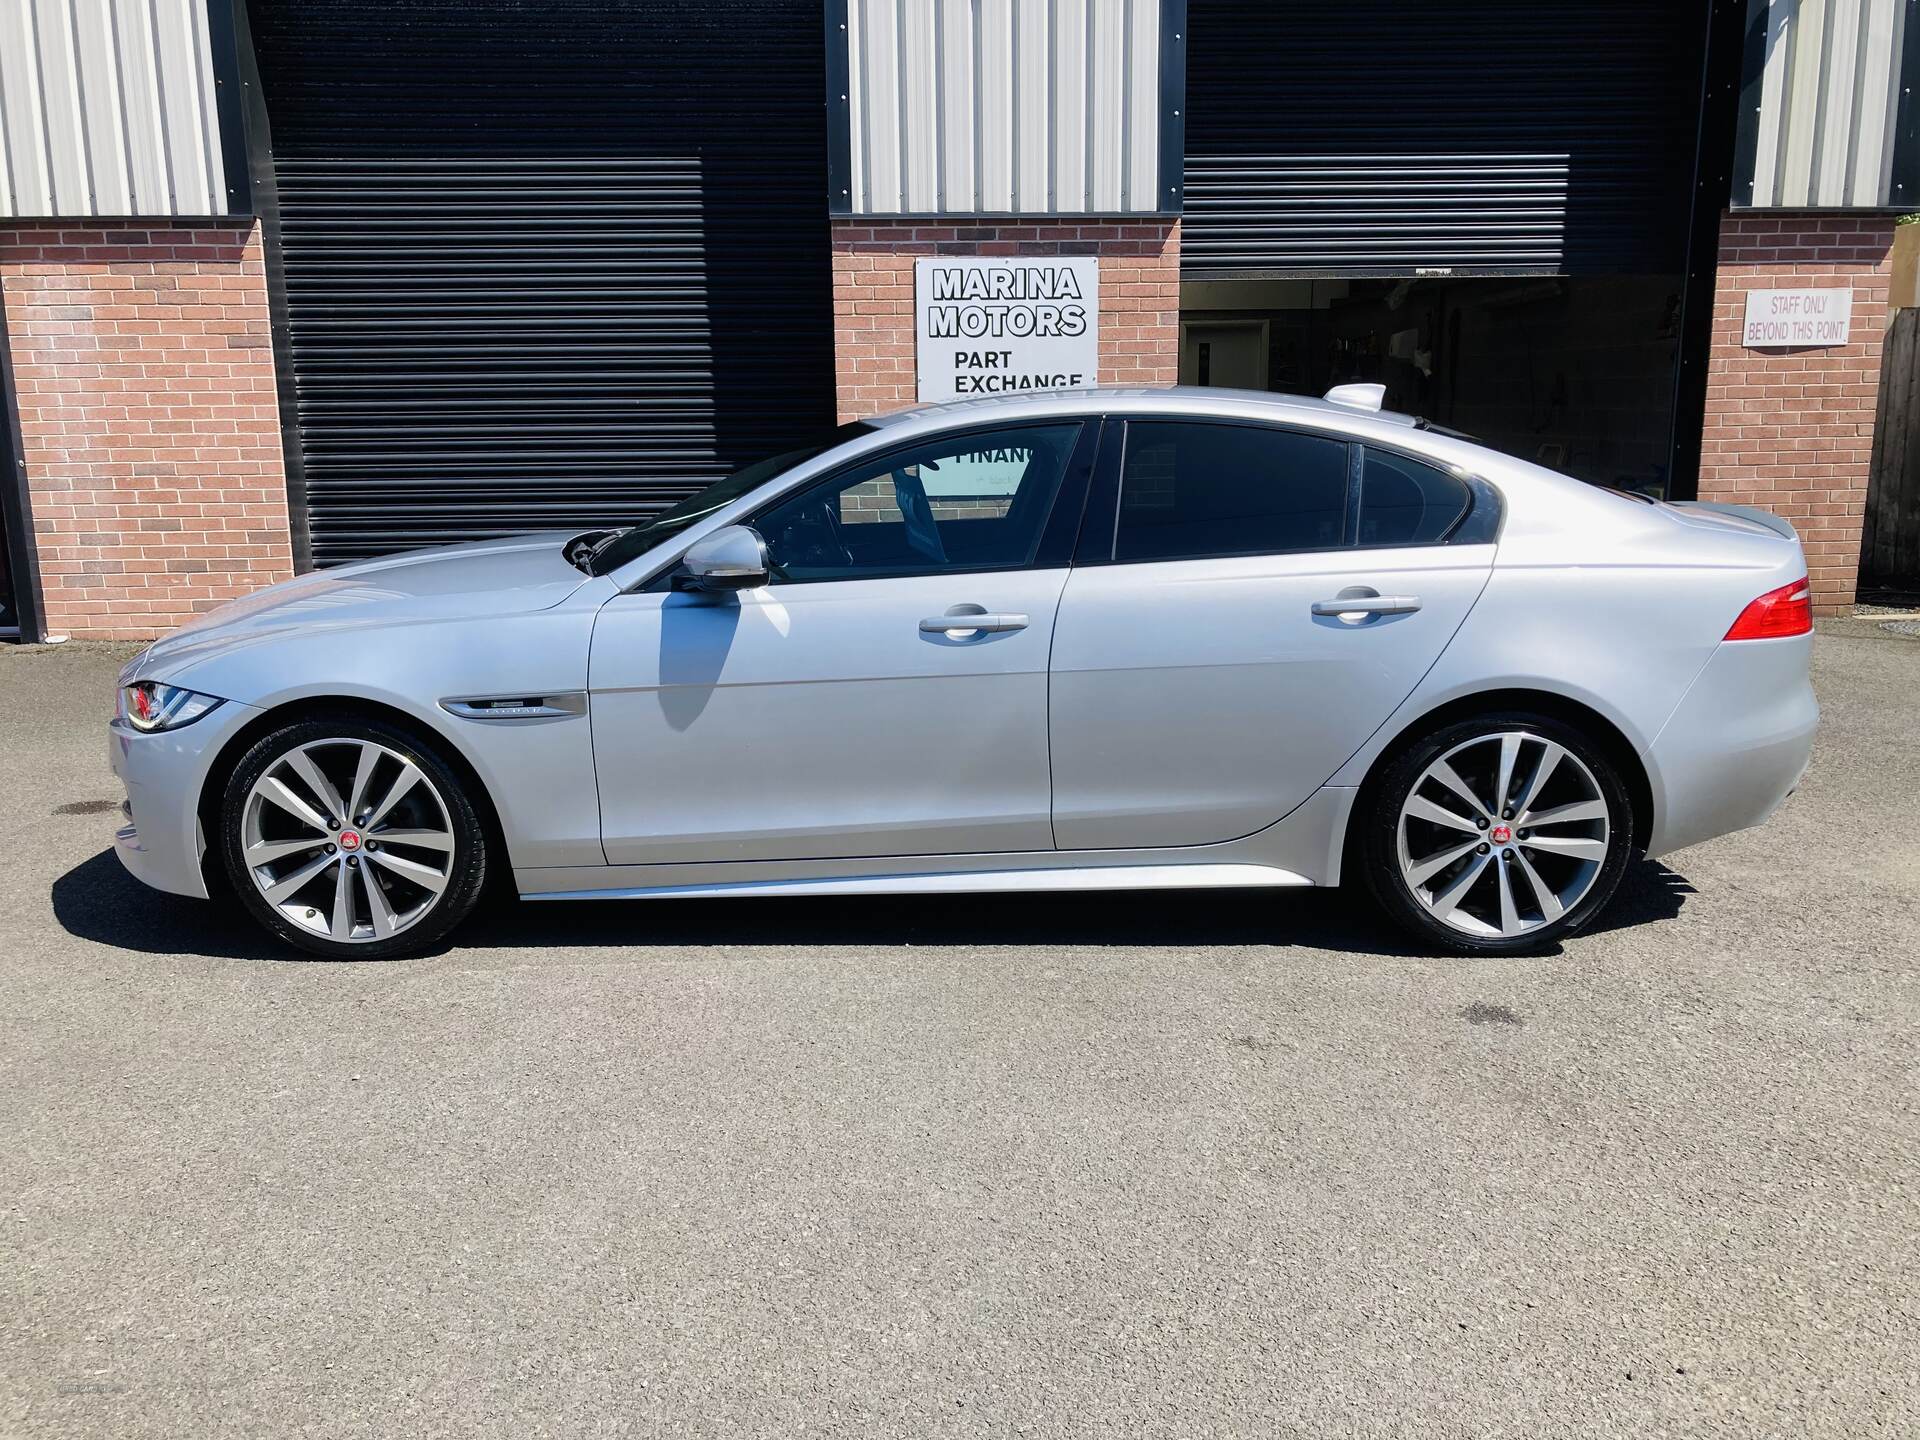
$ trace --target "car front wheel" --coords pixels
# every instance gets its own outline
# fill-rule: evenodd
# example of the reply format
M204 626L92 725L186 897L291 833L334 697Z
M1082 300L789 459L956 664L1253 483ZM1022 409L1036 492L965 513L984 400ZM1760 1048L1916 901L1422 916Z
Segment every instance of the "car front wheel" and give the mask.
M298 721L263 737L244 754L227 783L221 813L221 845L231 886L254 916L280 939L311 952L333 958L378 959L419 952L437 942L473 909L485 882L487 837L460 778L434 748L395 726L357 717Z
M1446 725L1391 761L1362 819L1365 874L1371 889L1390 915L1422 938L1461 953L1523 953L1542 950L1585 924L1609 902L1630 857L1633 817L1628 792L1606 751L1578 729L1543 715L1516 712L1482 716Z

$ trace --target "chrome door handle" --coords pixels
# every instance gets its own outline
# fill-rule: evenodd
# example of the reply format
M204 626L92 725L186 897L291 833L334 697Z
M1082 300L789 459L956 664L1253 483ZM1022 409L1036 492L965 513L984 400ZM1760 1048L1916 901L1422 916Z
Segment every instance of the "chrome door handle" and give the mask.
M1312 603L1311 612L1316 616L1343 616L1354 614L1370 616L1409 613L1421 610L1421 601L1416 596L1362 594L1338 597Z
M1029 616L1016 613L991 613L975 606L957 606L945 615L925 618L919 621L919 632L926 634L998 633L1022 630L1029 625Z

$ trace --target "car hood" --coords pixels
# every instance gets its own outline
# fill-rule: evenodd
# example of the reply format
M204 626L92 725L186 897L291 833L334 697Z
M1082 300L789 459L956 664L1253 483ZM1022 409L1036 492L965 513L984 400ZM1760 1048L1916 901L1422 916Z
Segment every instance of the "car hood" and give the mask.
M590 579L566 560L563 546L577 531L557 531L411 552L303 575L216 608L150 646L127 669L122 679L168 678L212 656L292 632L383 627L529 613L554 607Z

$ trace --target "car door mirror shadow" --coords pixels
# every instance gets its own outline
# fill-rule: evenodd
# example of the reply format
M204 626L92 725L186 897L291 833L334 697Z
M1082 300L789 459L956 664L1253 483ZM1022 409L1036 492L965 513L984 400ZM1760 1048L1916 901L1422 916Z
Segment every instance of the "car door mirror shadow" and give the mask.
M688 731L699 719L714 695L742 619L743 601L733 594L710 595L692 593L666 595L660 609L657 700L664 720L676 732Z
M471 946L443 943L434 950L623 948L641 952L690 946L743 946L782 950L842 949L850 946L927 948L1052 947L1175 948L1182 956L1210 946L1237 952L1266 946L1278 961L1291 951L1320 951L1379 958L1440 957L1390 924L1357 890L1241 890L1031 893L996 895L756 898L530 904L497 894ZM123 950L154 955L335 963L279 947L234 907L153 892L132 880L109 848L57 878L50 893L55 919L69 934ZM1613 904L1583 937L1674 918L1694 889L1686 879L1657 862L1641 859L1629 868ZM1450 963L1526 966L1539 957L1463 961L1448 956Z

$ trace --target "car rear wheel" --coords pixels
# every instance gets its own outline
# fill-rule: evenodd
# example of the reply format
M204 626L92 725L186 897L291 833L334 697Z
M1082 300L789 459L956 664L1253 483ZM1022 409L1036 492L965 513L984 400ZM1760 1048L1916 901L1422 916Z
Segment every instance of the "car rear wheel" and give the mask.
M263 737L244 754L227 783L221 813L221 846L231 887L254 916L279 938L306 951L335 958L376 959L415 953L439 941L473 908L485 884L486 834L457 774L434 748L396 727L355 717L299 721Z
M1633 818L1628 791L1605 749L1580 730L1543 715L1515 712L1482 716L1446 725L1393 759L1374 790L1364 819L1363 862L1368 884L1390 916L1422 938L1460 953L1527 953L1544 949L1588 922L1612 898L1630 857Z

